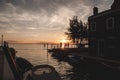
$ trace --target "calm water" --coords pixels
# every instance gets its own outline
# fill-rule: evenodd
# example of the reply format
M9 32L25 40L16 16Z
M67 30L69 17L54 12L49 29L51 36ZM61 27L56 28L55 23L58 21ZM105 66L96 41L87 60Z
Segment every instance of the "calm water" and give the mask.
M59 73L64 80L70 80L70 78L66 76L70 74L70 72L69 72L72 68L73 67L66 62L62 62L61 60L61 62L56 59L55 60L52 56L51 58L51 54L47 53L47 51L48 50L44 49L44 46L39 44L10 44L10 47L13 47L18 51L17 54L18 57L22 57L26 59L32 63L33 65L37 65L48 64L54 66L55 68Z
M99 64L101 63L96 63L95 61L91 62L87 61L88 62L81 60L83 61L78 61L80 62L79 64L73 63L70 62L72 61L68 61L62 60L62 61L58 59L53 58L50 53L47 53L47 50L45 50L43 45L37 44L11 44L10 46L15 48L18 52L17 55L18 57L22 57L26 59L32 63L33 65L37 65L48 64L54 66L55 68L63 79L64 80L120 80L119 73L120 75L120 71L106 67L106 66Z

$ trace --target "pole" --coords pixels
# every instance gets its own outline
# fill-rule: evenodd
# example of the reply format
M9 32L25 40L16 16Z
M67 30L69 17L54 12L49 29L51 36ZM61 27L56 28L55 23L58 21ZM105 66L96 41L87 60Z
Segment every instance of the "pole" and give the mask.
M3 46L3 35L2 33L1 40L1 46Z

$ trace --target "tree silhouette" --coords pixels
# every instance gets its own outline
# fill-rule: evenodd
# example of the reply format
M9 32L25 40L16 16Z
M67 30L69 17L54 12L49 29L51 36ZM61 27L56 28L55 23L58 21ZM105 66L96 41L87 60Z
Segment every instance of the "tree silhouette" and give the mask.
M70 20L69 26L71 27L68 28L68 32L64 33L69 36L67 37L71 40L72 40L73 43L77 45L77 47L80 47L82 44L83 39L87 39L88 35L88 31L87 24L82 22L81 20L79 21L78 22L77 16L75 16L71 19Z

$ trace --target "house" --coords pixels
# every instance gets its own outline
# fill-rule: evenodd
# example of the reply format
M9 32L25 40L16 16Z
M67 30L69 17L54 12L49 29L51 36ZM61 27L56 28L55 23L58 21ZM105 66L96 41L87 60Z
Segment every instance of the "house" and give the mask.
M98 8L96 7L93 8L93 15L88 18L89 26L89 55L93 56L106 57L117 59L119 59L120 57L120 0L114 0L114 1L110 9L99 13L98 10Z

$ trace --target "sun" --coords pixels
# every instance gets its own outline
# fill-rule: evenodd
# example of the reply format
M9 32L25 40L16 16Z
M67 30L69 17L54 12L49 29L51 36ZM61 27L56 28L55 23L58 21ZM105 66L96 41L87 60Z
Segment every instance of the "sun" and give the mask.
M61 38L60 43L62 43L61 48L64 49L66 44L67 42L68 44L68 40L64 39L62 39Z
M63 43L67 43L68 41L65 39L63 39L59 42Z

